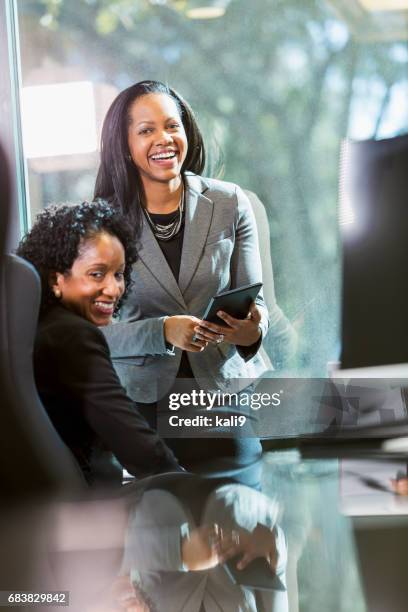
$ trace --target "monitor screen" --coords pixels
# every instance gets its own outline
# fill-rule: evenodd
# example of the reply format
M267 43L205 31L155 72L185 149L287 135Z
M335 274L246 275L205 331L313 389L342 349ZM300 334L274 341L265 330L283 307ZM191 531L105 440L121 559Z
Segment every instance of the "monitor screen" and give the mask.
M343 250L342 348L341 357L341 369L363 368L396 364L408 364L408 134L390 139L375 141L346 142L343 147L340 177L340 195L339 218Z

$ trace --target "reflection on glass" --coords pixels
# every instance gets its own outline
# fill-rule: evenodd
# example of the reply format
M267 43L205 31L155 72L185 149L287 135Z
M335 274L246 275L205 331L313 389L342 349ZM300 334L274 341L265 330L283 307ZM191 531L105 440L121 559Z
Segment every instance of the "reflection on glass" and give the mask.
M284 533L277 523L278 507L274 499L248 487L236 484L204 480L190 475L182 474L154 478L133 510L129 524L122 572L130 572L136 588L146 593L153 604L153 610L222 610L226 612L268 610L272 612L288 612L286 581L287 547Z

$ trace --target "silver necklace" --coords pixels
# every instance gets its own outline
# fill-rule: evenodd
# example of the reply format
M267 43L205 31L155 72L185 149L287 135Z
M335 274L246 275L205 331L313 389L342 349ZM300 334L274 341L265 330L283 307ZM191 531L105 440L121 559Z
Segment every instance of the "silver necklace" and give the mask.
M148 212L146 208L144 210L146 217L153 232L155 236L158 240L167 241L173 238L180 230L183 219L185 205L184 190L184 186L183 186L178 208L178 213L175 217L171 222L167 224L163 224L155 223Z

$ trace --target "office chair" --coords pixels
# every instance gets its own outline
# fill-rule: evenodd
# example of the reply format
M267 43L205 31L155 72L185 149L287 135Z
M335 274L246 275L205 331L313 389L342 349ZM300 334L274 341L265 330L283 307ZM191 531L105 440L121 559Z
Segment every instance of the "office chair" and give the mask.
M3 443L2 448L8 468L14 470L14 477L35 493L45 490L54 492L77 491L85 486L85 481L69 449L65 446L51 422L39 398L34 379L32 357L34 340L37 326L41 289L40 280L36 271L29 263L14 255L4 255L2 259L0 277L2 298L0 309L0 320L2 329L0 350L4 383L8 389L8 400L6 410L6 427L2 424Z
M254 192L244 190L250 202L255 218L258 232L259 248L261 255L263 286L263 294L266 305L269 309L275 306L276 300L274 284L274 278L270 240L269 222L265 206ZM297 351L297 334L294 328L292 328L289 321L281 323L278 329L274 328L273 333L269 333L266 337L260 349L260 353L269 369L287 367Z
M37 274L31 266L17 257L5 255L9 215L11 204L11 184L8 160L0 142L0 386L0 539L2 543L2 554L0 560L0 589L15 590L25 589L33 591L55 587L48 559L42 552L49 538L44 531L49 524L48 509L54 499L62 494L74 497L77 491L85 489L83 477L50 421L38 396L34 382L32 360L33 343L36 329L40 296L40 282Z
M11 186L8 159L0 143L0 234L0 401L1 405L0 436L0 468L1 500L9 502L58 494L65 492L73 494L85 488L85 480L69 449L65 446L51 422L39 398L34 380L32 358L34 340L37 326L41 291L40 279L34 268L27 262L16 256L4 254L6 242L8 217L11 204Z
M82 488L82 476L73 459L52 425L40 401L34 382L32 360L34 336L36 331L41 288L38 275L30 265L17 257L5 255L9 214L11 207L11 177L6 152L0 143L0 256L0 401L1 405L0 436L0 477L2 501L10 503L59 492Z

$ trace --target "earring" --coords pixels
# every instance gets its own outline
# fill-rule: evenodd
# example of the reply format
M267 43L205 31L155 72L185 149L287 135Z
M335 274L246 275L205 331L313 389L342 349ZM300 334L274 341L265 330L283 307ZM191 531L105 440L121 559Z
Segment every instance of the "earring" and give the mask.
M127 160L130 161L132 161L132 158L130 154L127 155Z
M61 290L57 288L55 289L54 290L54 294L57 299L61 298Z

